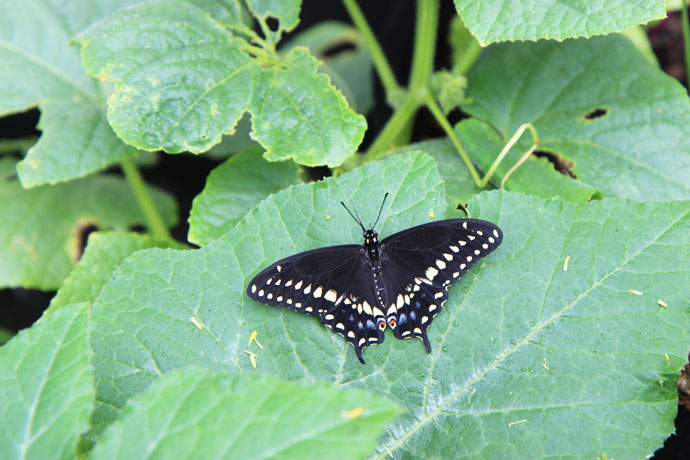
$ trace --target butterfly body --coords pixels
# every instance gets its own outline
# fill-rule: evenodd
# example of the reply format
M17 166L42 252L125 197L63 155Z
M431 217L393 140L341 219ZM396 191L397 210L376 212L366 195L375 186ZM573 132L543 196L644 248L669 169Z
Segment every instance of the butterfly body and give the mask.
M430 353L431 349L426 330L439 312L448 297L448 287L457 280L475 263L501 244L502 231L490 222L472 219L450 219L424 224L404 230L379 241L377 233L372 229L364 230L364 244L326 247L297 254L278 261L257 274L248 285L247 293L250 298L266 304L287 308L308 314L318 315L325 326L341 335L354 346L358 358L363 364L362 351L366 346L383 342L385 328L390 327L398 339L419 338Z

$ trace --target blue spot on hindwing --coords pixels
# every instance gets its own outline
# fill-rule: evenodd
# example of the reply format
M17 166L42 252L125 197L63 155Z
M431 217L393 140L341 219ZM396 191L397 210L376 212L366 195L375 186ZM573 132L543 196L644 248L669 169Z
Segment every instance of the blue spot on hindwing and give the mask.
M362 321L359 321L357 325L357 326L359 330L363 330L364 329L364 325L363 325Z
M376 329L376 325L374 323L371 319L367 319L366 324L367 328L374 330Z
M405 313L401 313L399 316L399 324L402 324L406 322L407 320L407 315Z
M411 311L410 313L410 317L411 321L415 321L416 319L416 315L414 311Z

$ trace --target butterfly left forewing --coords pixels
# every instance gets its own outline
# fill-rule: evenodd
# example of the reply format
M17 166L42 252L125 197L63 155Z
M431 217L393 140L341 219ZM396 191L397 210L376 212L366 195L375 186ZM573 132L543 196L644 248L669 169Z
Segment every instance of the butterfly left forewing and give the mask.
M430 346L426 332L433 319L441 310L448 297L448 287L466 273L472 265L495 249L502 242L502 232L498 227L489 222L471 219L450 219L425 224L402 231L383 240L381 244L381 257L384 280L389 297L386 313L388 318L394 318L395 325L393 329L396 337L403 339L416 337L422 340L429 352Z
M341 335L354 346L359 360L363 362L362 351L367 346L383 342L383 332L378 328L374 313L375 299L372 281L366 279L372 275L365 257L359 245L344 245L317 249L297 254L281 260L264 269L252 279L247 288L247 295L254 300L266 304L291 309L302 313L319 315L321 321L325 326Z

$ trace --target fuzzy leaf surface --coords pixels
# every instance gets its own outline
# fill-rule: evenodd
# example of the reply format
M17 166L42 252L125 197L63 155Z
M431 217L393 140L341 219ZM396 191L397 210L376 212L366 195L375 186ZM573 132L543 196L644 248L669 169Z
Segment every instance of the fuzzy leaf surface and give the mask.
M104 108L105 97L98 82L86 74L80 60L78 48L68 46L73 37L88 25L121 7L131 4L134 0L106 0L95 2L86 1L28 0L20 2L0 0L0 61L4 63L0 69L0 116L38 107L41 111L39 127L43 134L16 168L25 188L66 181L100 170L124 158L135 154L136 150L120 141L107 123Z
M80 255L81 234L87 227L94 225L101 229L125 230L130 226L146 223L131 189L123 179L109 176L95 176L53 186L46 186L26 190L15 180L0 182L0 202L5 203L0 209L0 287L21 287L48 290L58 288L76 263ZM151 194L166 223L170 226L176 222L176 204L170 195L151 187Z
M496 45L486 50L472 68L468 93L473 103L463 107L469 114L489 122L507 141L521 124L529 122L535 126L540 139L539 150L552 153L574 164L572 170L581 183L599 190L607 197L617 196L642 201L690 200L690 144L686 141L690 136L690 102L683 87L645 59L628 40L620 36L610 36L560 42L546 41Z
M608 34L614 32L621 32L630 27L666 17L664 0L641 1L619 0L578 0L572 1L550 0L491 0L479 2L468 0L455 0L456 9L467 26L482 44L487 44L500 41L550 39L561 40L569 38Z
M112 276L116 268L130 255L138 250L154 247L159 247L163 248L172 247L183 249L183 245L172 241L157 239L149 236L135 233L96 232L89 235L87 246L77 265L70 273L50 303L48 312L52 312L69 304L76 303L93 303L101 289Z
M109 428L93 452L92 459L170 458L183 459L213 458L222 459L327 459L336 452L339 459L358 460L373 452L378 437L388 422L401 412L400 406L380 396L354 389L344 391L336 386L320 383L313 386L291 383L260 375L244 374L235 375L195 368L174 372L161 378L142 394L133 399L119 420Z
M366 125L365 119L353 112L340 92L332 86L328 77L317 72L318 62L305 49L294 49L279 61L259 61L246 53L247 42L233 35L221 24L212 19L205 11L190 4L169 1L148 3L122 10L96 24L80 35L83 62L89 74L115 83L114 93L109 99L108 118L113 129L128 143L144 150L163 150L173 153L188 150L197 153L203 152L220 142L222 134L234 134L235 125L247 110L252 116L252 137L266 148L265 158L274 161L290 159L309 166L323 165L336 166L351 154L361 142Z
M74 459L80 434L88 428L94 395L93 377L88 342L88 304L74 304L65 307L48 318L41 319L29 329L20 332L0 349L0 444L3 459Z
M642 204L616 198L578 205L506 192L481 193L469 203L469 216L493 221L505 232L502 246L475 267L450 289L450 298L429 329L432 353L428 355L419 341L397 340L389 333L385 343L365 350L366 366L359 363L351 346L324 328L316 318L252 302L243 294L248 282L263 266L297 252L329 245L361 242L361 231L336 204L341 200L358 204L363 222L373 221L383 192L390 191L378 228L381 237L430 220L430 208L441 218L445 192L436 165L430 156L413 152L370 163L340 177L291 187L267 198L224 236L200 250L184 251L149 249L132 255L103 289L94 307L94 361L97 371L97 408L93 419L98 430L115 418L128 399L165 373L189 365L240 372L253 370L245 350L252 331L257 331L264 350L254 348L259 372L290 380L321 381L373 391L399 402L408 412L389 425L380 443L378 458L385 459L387 446L397 458L549 458L555 452L570 458L616 457L639 458L654 452L674 429L677 372L686 358L690 325L687 300L690 296L690 206L687 202ZM627 289L638 289L643 295L632 295ZM569 256L569 270L562 269Z
M288 186L299 182L299 167L292 162L268 162L261 155L261 149L251 149L235 155L213 170L209 175L204 189L194 200L189 219L190 228L188 238L190 242L203 246L218 238L231 229L236 223L262 200L272 193L276 193Z

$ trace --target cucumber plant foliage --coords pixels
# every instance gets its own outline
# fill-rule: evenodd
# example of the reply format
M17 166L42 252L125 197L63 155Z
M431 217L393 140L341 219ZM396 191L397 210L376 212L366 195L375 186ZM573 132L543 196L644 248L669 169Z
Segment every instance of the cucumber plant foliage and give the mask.
M439 37L439 0L418 1L409 84L400 84L356 0L341 0L352 24L329 21L296 31L307 6L296 0L73 1L54 9L44 2L0 0L0 117L38 108L40 137L0 140L0 287L57 291L42 317L24 331L0 330L0 450L5 458L325 458L337 452L339 458L642 458L652 455L674 431L679 372L686 365L690 336L690 102L682 85L662 72L623 32L664 17L664 1L604 0L567 8L560 2L527 0L457 1L448 37ZM376 230L382 238L417 225L460 216L489 221L503 229L503 243L449 288L447 302L427 331L431 353L418 341L391 340L366 350L366 364L360 364L353 348L313 317L258 303L246 296L247 283L266 265L302 251L341 244L361 244L361 229L338 203L354 203L363 222L373 223L384 194L389 193ZM147 183L140 171L187 152L218 162L189 209L179 209L173 194ZM377 103L391 105L390 119L363 144L368 112ZM427 110L444 135L435 139L414 139L415 114ZM443 39L453 47L449 69L434 68L437 41ZM179 215L189 219L186 242L170 237ZM310 180L310 167L327 167L326 179ZM373 99L379 83L386 102ZM451 123L459 109L467 117Z

